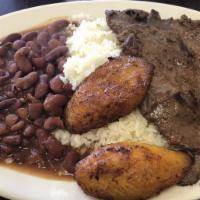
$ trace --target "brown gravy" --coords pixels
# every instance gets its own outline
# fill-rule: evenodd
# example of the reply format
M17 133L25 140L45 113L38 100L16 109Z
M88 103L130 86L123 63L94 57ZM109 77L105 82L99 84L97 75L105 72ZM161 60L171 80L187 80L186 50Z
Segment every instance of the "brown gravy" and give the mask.
M58 175L58 174L53 172L53 171L46 168L34 168L31 166L23 165L19 165L14 163L8 164L4 162L0 161L0 167L6 168L11 170L16 171L20 173L23 173L28 175L33 176L50 180L65 181L74 181L74 177L71 175L64 174L62 175Z

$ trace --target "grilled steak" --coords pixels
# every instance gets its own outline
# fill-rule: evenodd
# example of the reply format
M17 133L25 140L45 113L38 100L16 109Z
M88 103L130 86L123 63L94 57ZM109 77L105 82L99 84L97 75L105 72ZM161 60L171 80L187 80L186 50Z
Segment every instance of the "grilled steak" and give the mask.
M129 10L123 11L106 11L107 22L110 27L116 34L122 46L124 55L129 55L141 57L145 59L149 62L155 65L154 75L147 95L141 106L141 111L147 119L155 124L163 135L167 138L168 142L176 147L183 147L189 149L194 152L196 161L191 171L186 176L182 183L185 185L195 183L200 177L200 165L198 152L200 152L200 21L193 21L184 15L179 19L175 20L171 18L169 19L161 19L159 13L153 10L149 13L139 10Z

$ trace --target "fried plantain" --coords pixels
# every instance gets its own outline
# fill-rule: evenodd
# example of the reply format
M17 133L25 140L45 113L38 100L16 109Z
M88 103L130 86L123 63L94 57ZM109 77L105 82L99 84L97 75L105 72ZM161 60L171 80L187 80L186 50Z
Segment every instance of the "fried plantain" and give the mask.
M125 56L117 58L113 58L101 66L87 78L83 82L76 91L69 103L65 111L66 124L69 130L73 133L83 133L91 129L101 127L111 122L116 120L120 117L124 116L130 113L134 108L140 104L144 97L148 88L153 72L153 66L147 63L143 59Z
M75 177L78 183L87 194L100 198L108 200L141 200L146 199L155 195L162 190L179 182L188 170L192 162L191 158L186 153L169 150L166 148L159 147L152 145L130 142L122 142L109 145L98 149L77 164L75 172Z

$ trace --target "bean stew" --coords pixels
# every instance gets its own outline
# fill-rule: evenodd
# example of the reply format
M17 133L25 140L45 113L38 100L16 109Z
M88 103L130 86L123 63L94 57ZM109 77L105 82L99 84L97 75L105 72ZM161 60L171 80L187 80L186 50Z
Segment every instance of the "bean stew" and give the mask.
M65 128L63 117L63 112L64 108L71 97L73 92L69 83L64 84L59 77L62 73L63 69L63 65L68 55L68 51L65 43L69 33L66 31L70 21L61 19L37 30L21 33L12 33L1 40L0 47L0 161L9 160L16 164L32 166L38 168L46 168L55 172L67 171L73 173L75 164L80 158L79 153L75 150L68 146L64 146L53 137L51 131L57 128Z

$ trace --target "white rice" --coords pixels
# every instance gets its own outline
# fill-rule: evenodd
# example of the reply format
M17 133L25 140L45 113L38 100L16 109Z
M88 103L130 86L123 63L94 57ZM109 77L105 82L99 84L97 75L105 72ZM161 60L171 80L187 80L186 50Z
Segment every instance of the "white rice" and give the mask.
M159 134L154 125L148 123L146 119L142 116L138 109L130 114L126 116L119 119L118 121L111 123L104 127L97 129L90 130L90 131L81 135L77 134L72 134L65 130L58 130L53 133L56 138L64 145L70 145L77 148L84 146L88 147L93 146L97 147L112 143L124 141L132 141L139 142L161 146L166 146L167 144L166 140Z
M83 80L88 76L100 65L107 61L108 57L113 56L117 56L120 54L121 50L118 44L116 37L112 31L108 27L104 18L100 18L95 20L83 20L78 28L74 31L72 36L68 39L67 44L71 56L64 65L64 80L69 80L73 87L74 90L80 83ZM150 144L154 144L160 146L166 146L167 144L166 140L162 137L156 129L154 125L148 123L146 119L142 116L139 110L135 110L130 114L126 116L121 118L117 121L109 124L108 125L98 129L93 129L86 133L80 135L78 134L72 134L66 130L57 130L53 132L56 138L64 145L70 145L75 148L84 147L97 147L112 143L131 140L137 142L141 142Z
M98 18L94 20L83 20L78 28L74 32L72 36L67 40L67 46L69 50L71 57L69 57L64 65L64 77L61 78L61 80L67 80L72 84L73 90L90 74L99 66L106 62L108 59L108 57L115 57L120 55L121 50L118 44L117 39L115 35L110 29L107 24L105 18Z

